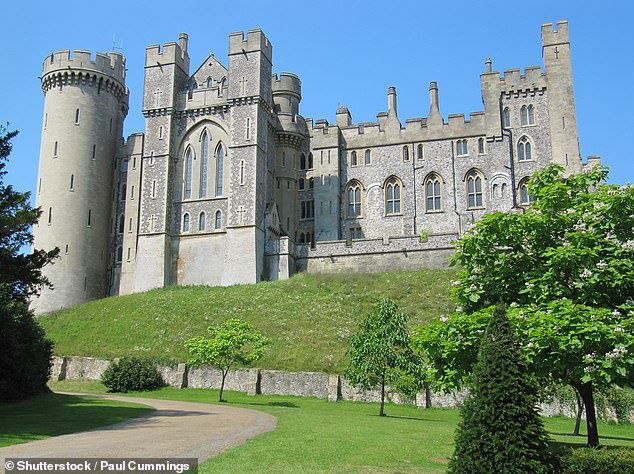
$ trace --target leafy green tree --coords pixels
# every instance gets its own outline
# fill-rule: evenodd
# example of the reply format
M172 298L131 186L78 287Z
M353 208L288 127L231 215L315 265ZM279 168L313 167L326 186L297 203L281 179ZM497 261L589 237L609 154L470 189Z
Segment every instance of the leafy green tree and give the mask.
M470 386L470 396L465 402L461 413L462 419L456 433L455 451L449 465L449 472L467 474L502 472L507 473L544 473L552 470L547 458L548 438L535 407L538 401L537 391L531 377L526 377L527 364L504 308L497 306L494 311L480 344L478 358L474 368Z
M222 379L219 397L219 401L224 401L222 399L226 376L230 370L238 365L247 366L261 358L269 341L249 323L233 317L219 325L208 327L209 337L195 337L185 341L185 347L190 351L191 357L187 363L195 367L207 365L219 369L221 373Z
M634 186L605 185L606 171L598 167L589 173L564 177L560 167L551 166L535 174L528 185L536 201L522 213L498 213L485 216L459 243L454 263L460 265L459 279L452 284L459 311L447 321L422 329L416 344L431 361L430 372L441 386L463 380L471 369L471 360L477 352L478 340L470 335L470 331L482 331L491 313L485 309L498 301L512 306L510 315L520 334L532 370L547 382L571 384L581 395L586 412L589 446L596 446L599 442L593 396L594 386L623 382L632 375L634 343L631 326L634 307Z
M41 272L42 267L52 261L58 253L58 249L50 251L35 250L29 255L21 253L22 248L32 242L31 228L37 221L40 214L39 209L33 209L29 203L29 193L20 193L4 183L6 163L12 148L11 140L17 135L17 131L8 131L0 125L0 400L5 400L25 398L45 389L49 373L52 353L52 343L47 339L28 308L28 298L36 294L40 286L49 283Z
M386 385L391 385L396 389L408 387L411 391L412 374L416 374L420 367L419 360L410 346L410 335L406 325L408 320L405 315L399 311L395 303L389 300L383 300L375 309L360 325L357 333L350 337L350 362L346 375L351 384L366 389L373 389L380 386L381 399L379 416L384 416L384 406Z

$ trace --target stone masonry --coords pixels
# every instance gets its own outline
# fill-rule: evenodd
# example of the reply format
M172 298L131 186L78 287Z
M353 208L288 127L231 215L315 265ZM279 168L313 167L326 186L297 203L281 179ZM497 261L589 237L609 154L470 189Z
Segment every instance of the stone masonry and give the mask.
M388 88L387 112L378 112L376 122L354 123L349 108L338 107L335 123L303 117L299 111L302 94L300 77L290 73L273 74L273 46L261 30L230 34L228 61L224 64L211 54L192 72L185 33L175 42L147 47L142 111L146 120L145 131L121 139L129 92L125 86L125 59L117 53L91 55L90 51L57 51L45 59L42 80L45 100L37 200L44 213L34 231L36 248L61 248L61 259L44 271L56 289L45 289L32 305L40 314L106 296L138 292L169 285L227 285L289 278L296 271L323 272L375 271L444 267L456 241L486 212L520 212L533 200L525 182L535 171L553 162L562 165L569 174L601 162L596 156L583 165L579 152L567 21L542 25L541 38L544 65L497 72L488 58L480 78L484 111L444 116L440 113L439 84L430 82L428 116L401 120L398 114L396 89Z

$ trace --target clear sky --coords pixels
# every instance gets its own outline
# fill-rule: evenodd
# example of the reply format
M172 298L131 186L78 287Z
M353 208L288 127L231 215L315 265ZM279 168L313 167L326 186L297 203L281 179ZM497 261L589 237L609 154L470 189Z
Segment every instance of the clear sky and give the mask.
M429 81L438 81L442 116L483 110L479 74L483 72L485 57L492 57L494 71L542 65L540 29L542 23L569 20L578 130L582 156L599 155L610 169L610 182L621 183L634 182L632 131L634 56L634 8L628 0L503 2L497 1L325 1L173 1L61 1L4 1L0 14L0 28L4 45L0 78L0 122L20 131L10 160L8 181L21 191L34 190L36 184L44 98L40 86L42 62L51 52L62 49L88 49L105 53L113 49L113 35L127 60L130 109L125 125L125 135L145 130L141 106L145 49L148 45L177 41L180 32L188 32L192 73L211 52L226 65L229 32L261 28L273 44L273 72L291 72L301 76L303 99L299 108L302 115L334 122L338 104L349 106L354 122L375 121L377 113L387 109L387 88L393 85L397 89L399 119L427 116Z

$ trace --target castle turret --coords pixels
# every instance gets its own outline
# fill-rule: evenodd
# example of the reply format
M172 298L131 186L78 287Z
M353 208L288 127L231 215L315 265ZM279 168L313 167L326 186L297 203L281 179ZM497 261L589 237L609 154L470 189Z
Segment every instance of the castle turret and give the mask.
M552 149L552 161L565 167L568 172L577 173L581 171L582 166L578 140L573 86L569 36L567 21L559 21L555 30L552 23L542 24L542 50L549 97L548 108Z
M38 313L49 312L107 296L108 282L109 237L111 217L112 186L115 157L122 134L123 121L128 111L128 91L125 86L125 59L120 53L98 54L93 58L89 51L77 50L72 53L68 50L52 53L43 61L42 88L45 96L44 117L38 176L36 205L42 209L41 219L34 229L34 248L60 248L60 258L44 270L55 289L44 289L41 295L33 301L33 309Z
M427 126L443 126L443 119L440 113L439 108L439 100L438 87L436 82L432 81L429 86L430 106L430 110L429 114L427 118Z
M275 188L275 200L278 206L281 227L283 231L293 239L297 228L298 208L298 170L304 179L307 169L313 169L306 153L302 153L302 146L307 135L305 123L302 117L298 115L301 98L301 81L296 75L288 73L281 73L279 77L274 74L272 78L272 90L279 126L276 136L276 160L275 173L277 181Z

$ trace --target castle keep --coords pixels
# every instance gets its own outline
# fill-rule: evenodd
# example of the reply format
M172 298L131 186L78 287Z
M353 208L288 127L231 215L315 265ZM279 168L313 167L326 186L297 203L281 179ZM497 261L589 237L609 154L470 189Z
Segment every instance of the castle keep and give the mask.
M171 285L229 285L287 278L297 271L367 271L444 266L453 249L452 243L486 212L522 210L532 199L525 184L532 173L550 163L558 163L572 173L599 161L594 156L583 166L578 143L567 21L542 25L543 70L539 67L509 70L500 75L488 59L480 76L484 111L443 117L440 112L438 84L429 85L430 111L426 117L403 120L398 116L396 89L388 88L387 112L378 113L376 122L354 123L347 107L336 110L336 123L305 118L298 113L302 95L300 78L291 73L272 74L272 45L261 30L230 34L227 66L211 55L191 72L187 35L181 34L178 42L146 48L143 106L146 131L121 139L128 103L124 57L116 52L91 56L90 51L58 51L45 58L42 77L45 105L36 202L43 214L34 230L35 248L60 248L61 257L44 271L54 285L32 303L36 312L43 313L110 295L125 294Z

